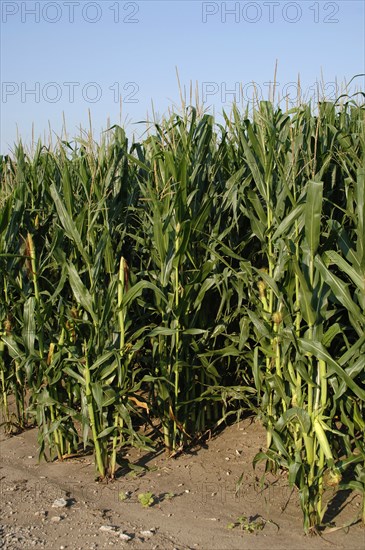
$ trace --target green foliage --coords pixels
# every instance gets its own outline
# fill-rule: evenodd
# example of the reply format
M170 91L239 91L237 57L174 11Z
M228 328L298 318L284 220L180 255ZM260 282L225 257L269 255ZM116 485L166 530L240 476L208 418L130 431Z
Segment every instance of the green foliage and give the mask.
M235 107L223 126L191 107L160 122L144 141L130 145L123 130L115 125L98 145L91 138L59 143L52 151L39 143L30 155L19 142L12 156L0 157L0 391L6 422L21 427L32 421L38 426L40 455L60 459L83 448L94 448L98 477L114 477L121 452L128 444L151 450L155 444L139 427L158 418L161 436L168 453L175 453L203 432L248 409L258 415L267 431L267 445L254 461L265 460L267 470L287 469L289 483L298 487L306 532L321 523L323 516L322 495L328 481L335 488L343 486L342 476L351 477L346 486L363 491L365 456L364 426L365 302L365 108L350 102L342 104L320 103L315 114L307 104L285 112L269 102L261 102L250 119ZM8 394L15 394L16 419L10 419Z
M257 531L263 530L266 524L272 522L268 522L262 518L255 519L249 518L243 515L237 518L235 522L230 522L227 526L228 529L233 529L237 527L243 531L249 533L253 533Z
M153 494L154 493L148 492L144 493L142 493L138 495L138 499L141 504L144 508L147 508L153 505L155 501L155 498Z

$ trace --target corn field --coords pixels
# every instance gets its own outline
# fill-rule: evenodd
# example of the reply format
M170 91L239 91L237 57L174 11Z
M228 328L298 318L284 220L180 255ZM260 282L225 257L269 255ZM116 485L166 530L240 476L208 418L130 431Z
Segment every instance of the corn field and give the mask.
M315 110L308 104L284 111L265 100L250 114L234 107L219 125L211 115L191 106L156 123L143 140L129 144L123 128L114 125L97 144L91 134L50 148L39 142L30 155L20 141L11 155L1 156L0 219L0 392L7 430L37 426L40 458L61 460L84 449L93 450L98 478L114 478L124 449L132 445L151 450L163 444L169 454L175 454L212 429L245 413L255 414L267 430L266 446L255 457L255 464L263 460L268 471L286 470L289 484L298 490L306 533L321 525L325 510L323 495L326 488L358 490L363 496L362 519L365 523L365 368L365 109L353 102L320 102Z

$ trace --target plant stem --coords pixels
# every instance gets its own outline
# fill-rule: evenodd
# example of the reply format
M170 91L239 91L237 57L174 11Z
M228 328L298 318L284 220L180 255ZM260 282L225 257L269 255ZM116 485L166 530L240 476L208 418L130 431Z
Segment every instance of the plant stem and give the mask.
M88 410L94 445L96 461L98 470L102 479L106 478L105 477L105 470L102 450L100 444L98 437L95 413L91 385L91 380L89 366L87 348L87 344L84 340L84 356L85 362L84 373L85 385L86 387L85 392L87 403Z
M38 326L38 330L39 354L42 359L44 355L43 336L43 325L41 321L40 300L40 296L38 282L38 277L36 255L33 238L29 232L27 236L28 245L31 262L32 275L34 288Z
M7 393L5 381L4 364L4 358L3 360L4 351L5 345L4 347L4 342L0 339L0 368L1 386L3 401L3 405L4 415L7 422L9 422L10 418L8 404ZM0 338L1 338L2 333L0 333Z
M174 416L173 435L173 439L172 446L174 451L176 448L177 431L178 431L176 420L178 407L179 381L179 348L180 344L179 333L179 328L180 328L178 319L176 319L175 357L175 373L174 396ZM175 307L177 312L179 305L179 263L175 267ZM179 249L180 243L179 233L180 231L180 224L178 223L176 228L175 247L175 254L176 256Z

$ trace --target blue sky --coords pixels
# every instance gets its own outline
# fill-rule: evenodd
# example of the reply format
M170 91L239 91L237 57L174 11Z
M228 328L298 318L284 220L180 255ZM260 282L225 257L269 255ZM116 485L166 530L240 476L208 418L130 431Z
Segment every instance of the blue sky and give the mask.
M78 126L88 127L88 113L90 109L95 138L108 122L126 125L128 135L142 134L143 126L135 123L152 114L152 100L157 117L163 115L173 103L180 104L176 67L183 87L198 89L200 98L218 114L224 109L228 110L234 99L242 104L252 101L253 81L260 97L266 99L268 95L268 82L273 80L275 64L278 60L277 92L295 104L297 89L295 84L300 73L303 94L308 98L315 97L316 82L323 82L328 99L334 98L341 85L356 74L365 72L364 0L327 1L301 0L295 2L274 0L214 2L192 0L157 1L81 0L9 1L1 0L1 121L0 152L4 153L11 149L19 134L26 143L30 143L33 123L35 137L49 137L49 124L54 134L61 135L64 112L69 137L79 134ZM364 78L358 78L357 85L364 90Z

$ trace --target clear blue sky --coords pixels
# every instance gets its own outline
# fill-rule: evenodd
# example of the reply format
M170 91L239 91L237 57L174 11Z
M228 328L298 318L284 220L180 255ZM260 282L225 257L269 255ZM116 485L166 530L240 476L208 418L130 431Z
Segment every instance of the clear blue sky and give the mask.
M273 79L275 63L278 59L277 89L281 96L287 94L295 103L296 87L286 85L296 81L300 73L303 93L313 98L316 82L324 81L326 95L331 99L336 95L335 84L347 83L355 74L365 72L364 0L310 1L301 0L294 2L274 0L216 2L139 0L135 1L102 0L93 2L85 0L1 1L1 153L7 152L17 139L17 130L26 143L30 142L33 122L36 137L48 135L49 123L56 134L61 134L63 111L69 135L77 135L79 124L87 128L89 108L96 137L106 127L108 115L112 123L127 123L128 134L141 134L142 126L134 124L152 113L152 100L157 114L164 115L173 102L180 104L175 67L177 67L182 85L189 89L191 82L198 87L200 98L217 113L229 108L233 99L245 103L252 98L252 81L263 98L267 98L269 81ZM355 82L364 90L364 77ZM122 113L120 117L120 94L123 98Z

